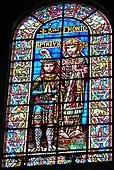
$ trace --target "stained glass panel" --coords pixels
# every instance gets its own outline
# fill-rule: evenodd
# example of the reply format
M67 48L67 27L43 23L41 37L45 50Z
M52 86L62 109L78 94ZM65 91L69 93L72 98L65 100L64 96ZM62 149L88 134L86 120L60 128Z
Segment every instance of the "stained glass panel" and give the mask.
M49 157L34 157L29 159L27 165L27 166L31 166L44 165L54 165L56 161L56 157L55 156L51 156Z
M101 55L103 56L93 57L89 60L91 60L91 76L94 77L105 77L112 76L112 56L105 56ZM102 60L102 64L101 62Z
M21 154L19 153L24 152L25 148L24 145L26 144L24 143L26 138L26 130L22 129L24 130L19 129L17 130L7 130L9 131L5 132L4 137L4 153L7 153L7 155L5 156L9 157L16 156L17 153Z
M59 4L49 5L43 8L35 10L20 23L14 33L12 45L11 58L7 99L4 137L3 156L2 167L32 166L43 165L65 164L110 161L112 160L112 81L112 34L111 26L106 16L95 8L94 7L79 3L71 3L67 4Z
M97 154L89 155L88 158L88 162L102 162L111 161L112 159L112 153L103 153L101 154Z
M86 19L85 20L84 22L91 28L90 31L91 29L91 34L107 34L113 32L111 30L111 26L108 20L100 11L97 11L91 15Z
M33 53L32 55L33 49L33 41L31 40L26 39L28 40L18 41L14 41L12 44L12 55L11 60L13 61L24 60L28 60L32 59L32 57Z
M92 13L95 9L95 8L82 4L77 4L79 3L75 4L65 4L65 8L64 13L65 17L71 17L76 18L80 20L84 19L85 18Z
M37 19L37 20L41 22L42 24L48 22L46 21L52 20L57 18L62 17L62 13L63 5L61 4L59 4L55 6L53 4L51 7L51 5L45 8L43 8L40 10L38 9L37 11L33 12L33 14Z
M9 78L10 82L10 83L25 82L26 82L30 81L31 77L30 72L32 65L31 67L32 62L28 61L25 62L23 61L19 62L13 62L11 63L10 72L10 80Z
M7 168L10 167L20 167L21 165L21 159L17 159L13 158L14 159L4 159L3 163L3 167Z
M37 19L32 16L27 16L29 17L25 17L27 18L21 22L16 30L13 38L15 39L13 40L17 39L15 40L28 39L33 38L33 36L36 29L37 31L37 28L41 26L42 22L41 24Z

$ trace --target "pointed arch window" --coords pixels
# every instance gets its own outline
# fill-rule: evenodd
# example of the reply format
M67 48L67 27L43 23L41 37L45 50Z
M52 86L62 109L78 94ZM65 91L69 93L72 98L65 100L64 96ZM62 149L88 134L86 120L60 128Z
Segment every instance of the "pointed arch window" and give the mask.
M58 4L50 5L34 11L21 22L16 29L13 36L9 79L6 111L4 140L2 166L5 167L15 167L23 165L28 166L62 164L93 162L112 161L112 31L110 22L104 14L94 7L81 3L67 3L65 4Z

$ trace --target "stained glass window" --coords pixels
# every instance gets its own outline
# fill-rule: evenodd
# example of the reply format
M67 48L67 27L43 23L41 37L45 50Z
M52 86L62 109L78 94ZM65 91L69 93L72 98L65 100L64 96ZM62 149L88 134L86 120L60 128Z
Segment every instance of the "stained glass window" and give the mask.
M22 165L27 166L65 164L93 162L103 162L112 160L112 34L111 26L105 15L97 9L82 3L76 3L62 4L58 4L50 5L34 11L21 22L16 29L13 36L11 57L9 81L5 123L4 142L3 148L2 167L17 167Z

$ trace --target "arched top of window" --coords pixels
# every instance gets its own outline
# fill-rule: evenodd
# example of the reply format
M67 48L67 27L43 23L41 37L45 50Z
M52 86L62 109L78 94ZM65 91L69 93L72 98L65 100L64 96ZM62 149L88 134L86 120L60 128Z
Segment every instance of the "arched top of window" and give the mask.
M49 5L36 10L27 16L18 26L15 31L13 39L15 40L16 39L20 40L21 39L34 38L34 35L37 29L41 27L42 24L46 24L48 22L52 20L55 20L59 18L67 17L76 19L83 22L88 26L90 30L90 34L107 34L112 32L111 26L109 21L105 15L100 11L96 8L82 3L77 2L79 3L68 3L64 4L60 3L60 4ZM66 23L59 22L55 24L57 25L55 26L60 27Z

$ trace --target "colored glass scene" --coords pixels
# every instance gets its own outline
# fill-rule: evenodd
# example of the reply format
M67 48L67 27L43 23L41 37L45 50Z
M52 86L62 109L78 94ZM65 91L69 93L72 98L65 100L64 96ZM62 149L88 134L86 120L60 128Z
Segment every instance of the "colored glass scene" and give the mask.
M47 23L43 26L36 32L36 36L41 38L36 38L34 55L33 66L33 72L32 79L33 77L31 101L33 105L31 113L31 124L33 124L35 144L36 150L44 150L48 149L50 151L58 149L59 150L75 150L86 149L86 141L87 129L83 127L82 123L85 124L87 123L87 116L88 84L87 75L88 77L88 57L87 59L88 51L88 31L86 26L77 20L68 18L64 18L64 28L62 25L62 19L57 19ZM44 125L46 140L42 142L41 141L43 137L43 125ZM70 27L75 27L75 29L83 29L78 32L74 32ZM61 30L63 27L63 36L61 36ZM42 149L43 142L48 144L43 147ZM48 33L50 29L52 32ZM63 44L61 40L61 39L63 38ZM59 124L59 130L57 127ZM58 137L58 143L56 141ZM56 33L52 33L55 31ZM33 135L31 131L31 135Z
M31 15L26 17L19 25L15 31L12 44L11 61L8 88L8 95L6 109L4 140L2 166L3 167L33 166L42 165L67 164L78 163L112 161L112 35L111 26L107 18L98 10L93 7L78 3L73 4L63 4L51 5L34 11Z

